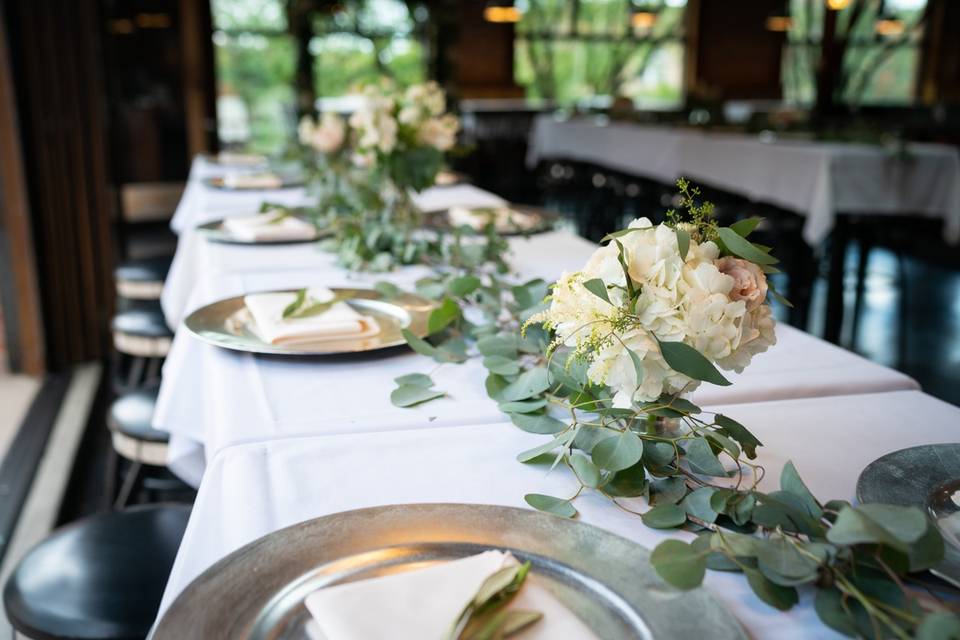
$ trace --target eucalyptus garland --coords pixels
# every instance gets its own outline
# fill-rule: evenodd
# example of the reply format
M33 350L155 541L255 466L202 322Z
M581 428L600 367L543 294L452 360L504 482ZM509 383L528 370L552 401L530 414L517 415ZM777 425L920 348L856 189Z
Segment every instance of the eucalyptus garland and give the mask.
M502 259L504 245L490 227L478 238L468 228L457 230L449 243L441 238L427 246L422 257L437 273L416 283L417 292L438 302L429 320L429 341L404 332L411 348L445 366L480 358L487 371L486 392L519 429L546 436L544 444L517 455L518 462L567 468L580 487L569 496L525 495L531 507L562 517L577 517L576 499L586 491L595 491L655 529L682 529L697 534L691 542L670 539L656 546L650 560L663 580L682 590L700 586L708 569L741 572L759 600L784 611L798 603L802 589L814 589L816 612L825 625L848 636L874 638L960 638L956 604L938 598L935 583L917 574L936 565L944 555L944 543L937 529L920 509L880 504L853 505L841 500L821 501L811 494L791 462L783 468L778 492L758 491L765 470L754 461L761 443L747 428L730 416L706 412L683 395L701 381L730 384L705 356L682 341L657 341L658 352L672 372L661 382L669 392L623 405L614 389L591 378L590 357L611 339L591 333L574 346L559 339L548 319L553 286L538 279L516 285ZM680 181L683 210L669 213L666 224L676 233L678 246L717 241L722 253L765 261L765 271L775 271L769 249L747 241L756 220L720 229L710 217L711 206L696 204L696 191ZM399 377L391 398L396 406L410 407L445 395L429 375L415 373ZM585 289L604 302L616 295L630 315L637 313L638 294L624 265L625 285L580 280ZM634 350L626 349L635 367L635 385L643 380L645 364ZM608 237L612 254L622 259L624 231ZM679 389L668 384L671 375L689 384ZM394 287L382 282L377 288L388 295ZM392 225L384 223L381 233L392 234ZM647 508L636 507L641 497Z

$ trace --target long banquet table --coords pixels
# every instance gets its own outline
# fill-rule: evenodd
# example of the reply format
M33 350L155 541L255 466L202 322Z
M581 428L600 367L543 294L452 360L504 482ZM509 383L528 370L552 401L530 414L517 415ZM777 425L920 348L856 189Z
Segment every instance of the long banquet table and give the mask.
M542 159L559 158L583 161L668 183L682 177L722 187L759 201L775 204L805 216L804 238L815 247L831 232L837 213L878 215L889 214L918 215L943 219L945 237L952 242L960 241L960 156L955 148L947 145L910 143L903 154L875 145L785 139L765 140L753 135L721 133L582 118L560 119L550 114L537 116L531 134L527 163L534 165Z
M508 423L500 421L429 430L415 428L380 434L343 432L339 435L267 440L225 448L210 462L161 605L161 615L189 582L222 557L262 535L308 519L347 510L390 504L454 502L524 507L523 494L533 492L567 496L573 492L572 478L564 469L548 473L545 467L517 463L514 454L543 442L546 437L522 432ZM960 410L916 390L875 394L813 398L710 407L741 420L764 442L757 459L768 471L760 489L775 490L781 467L791 458L816 496L854 500L855 481L861 469L875 458L905 446L950 441L960 438ZM708 572L706 587L735 614L753 638L838 638L818 622L809 597L788 613L779 612L757 601L740 574ZM594 494L575 501L582 519L651 548L667 537L692 538L692 533L655 531Z
M433 371L437 364L402 348L388 355L290 360L230 352L201 342L180 327L166 362L154 426L171 434L169 465L179 475L199 488L199 496L165 595L164 608L203 569L246 542L283 526L325 514L377 504L442 501L522 505L523 493L556 490L570 480L561 472L550 473L515 462L515 453L542 439L511 427L482 389L485 372L477 363L444 366L435 378L448 397L410 409L394 408L388 400L394 377L407 373ZM703 406L721 408L755 430L765 445L761 458L775 479L786 455L791 455L815 492L831 497L851 498L855 476L873 458L906 445L957 439L960 411L921 393L912 379L781 324L777 344L728 387L703 386L693 398ZM264 289L367 284L384 279L408 287L425 272L417 267L379 275L348 274L312 244L268 247L216 245L194 231L197 224L215 217L255 211L262 200L275 201L277 192L219 193L200 182L211 170L198 160L177 216L180 244L164 293L164 309L173 326L178 326L187 312L216 299ZM707 585L757 637L802 637L818 624L808 602L785 617L757 603L735 576L711 575ZM580 267L595 247L565 231L511 240L512 264L519 278L553 278ZM594 497L583 500L583 519L651 546L662 537ZM469 201L497 197L473 188L458 192ZM433 191L431 204L454 197ZM227 197L232 208L217 208Z

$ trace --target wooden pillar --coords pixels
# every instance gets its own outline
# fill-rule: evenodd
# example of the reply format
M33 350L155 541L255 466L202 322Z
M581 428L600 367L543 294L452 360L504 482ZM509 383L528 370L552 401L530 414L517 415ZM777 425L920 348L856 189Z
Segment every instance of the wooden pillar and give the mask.
M11 370L39 376L44 370L44 354L43 329L33 245L33 234L30 223L30 208L24 172L23 157L19 135L20 125L14 93L13 74L4 15L0 9L0 131L7 132L0 136L0 306L3 310L6 348Z
M43 2L4 2L11 56L15 76L21 140L43 311L47 363L50 370L106 355L109 343L108 328L113 306L112 260L104 117L104 84L101 76L100 25L97 3L50 0Z
M216 95L213 46L212 41L212 18L209 1L180 0L179 5L183 82L183 89L187 136L188 162L197 154L217 151L216 107L215 103Z
M456 41L450 44L449 61L451 65L450 83L460 98L515 98L524 96L524 90L514 82L514 24L498 24L487 22L482 15L486 4L485 0L463 0L457 3L458 12Z

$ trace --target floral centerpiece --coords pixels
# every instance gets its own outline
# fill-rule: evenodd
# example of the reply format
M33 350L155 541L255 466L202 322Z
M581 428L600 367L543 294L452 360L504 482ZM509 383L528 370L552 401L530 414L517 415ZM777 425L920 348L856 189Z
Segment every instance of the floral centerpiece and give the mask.
M299 141L313 158L307 163L315 169L320 216L335 219L336 236L329 244L349 269L387 270L395 264L421 263L432 249L431 240L422 234L423 216L411 200L411 194L433 185L444 163L444 154L455 145L460 120L448 112L444 92L435 82L413 85L402 91L389 82L381 82L364 88L362 106L345 121L337 115L325 114L317 121L306 117L299 126Z
M955 607L932 598L914 585L915 573L937 565L944 553L942 537L920 509L877 504L853 505L842 500L819 501L808 489L792 463L785 464L777 491L760 491L764 470L756 461L761 442L742 424L729 416L704 411L685 396L702 383L731 384L720 370L741 371L776 341L769 298L781 299L766 276L777 271L771 249L750 240L760 220L752 217L723 228L711 218L712 208L684 181L679 181L682 210L669 212L661 225L642 218L606 239L580 271L566 274L551 287L540 279L515 285L482 268L439 273L418 283L419 292L440 300L428 323L438 334L429 341L404 333L411 348L445 365L479 357L487 371L486 392L519 429L546 436L543 444L518 454L519 462L565 468L579 485L569 496L526 494L525 501L536 509L564 517L577 517L576 502L584 492L597 492L653 529L686 529L697 537L664 540L651 554L651 563L665 581L682 590L701 585L707 569L742 572L757 598L783 611L799 603L802 591L813 592L817 614L825 624L846 635L875 638L950 637L960 633ZM390 399L399 407L411 406L446 395L427 374L400 376Z

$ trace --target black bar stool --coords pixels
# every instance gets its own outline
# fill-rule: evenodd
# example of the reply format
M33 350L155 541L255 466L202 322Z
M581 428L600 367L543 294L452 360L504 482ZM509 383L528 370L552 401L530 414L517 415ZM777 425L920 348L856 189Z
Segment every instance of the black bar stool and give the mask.
M185 505L148 505L82 519L55 531L26 554L7 581L3 596L6 613L14 629L27 637L47 640L84 639L126 640L141 639L146 636L157 614L162 595L190 514L190 508Z
M154 388L126 393L112 403L107 416L107 425L111 433L113 454L126 460L129 464L115 499L115 509L125 507L134 493L148 484L144 467L166 468L168 433L151 428L151 424L159 390ZM109 495L113 496L113 489L117 475L117 462L115 456L109 466L108 475ZM171 479L156 488L177 491L186 486Z
M168 256L128 260L121 263L114 269L114 277L117 294L120 298L133 301L159 300L165 279L170 268L172 257Z
M121 393L159 383L160 366L170 349L173 334L167 326L159 304L153 303L151 307L131 309L117 313L112 322L113 341L116 352L122 357L117 359L114 370L116 390ZM121 361L126 357L128 364Z

